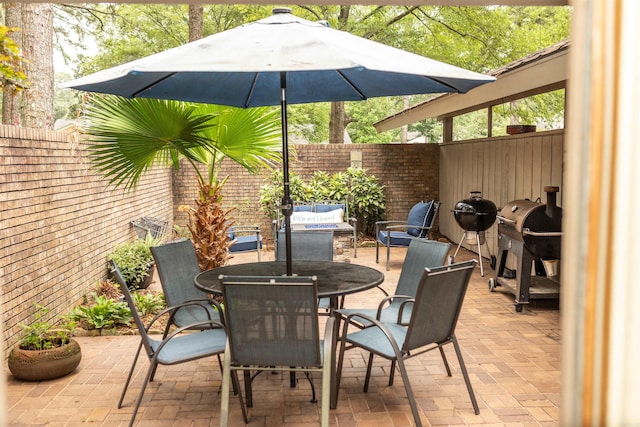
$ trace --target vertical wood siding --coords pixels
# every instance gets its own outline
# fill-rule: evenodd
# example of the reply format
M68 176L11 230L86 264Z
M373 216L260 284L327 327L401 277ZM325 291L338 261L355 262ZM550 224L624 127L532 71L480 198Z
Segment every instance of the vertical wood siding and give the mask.
M546 201L545 186L557 186L561 188L557 198L558 205L562 206L562 176L564 157L564 130L563 130L450 143L440 145L440 194L442 205L439 221L440 232L457 244L463 235L463 231L456 222L452 213L455 203L468 197L471 191L481 191L483 198L493 201L499 209L507 202L518 199L526 199ZM486 235L491 253L495 255L497 251L497 222L487 231ZM465 242L464 246L473 250Z

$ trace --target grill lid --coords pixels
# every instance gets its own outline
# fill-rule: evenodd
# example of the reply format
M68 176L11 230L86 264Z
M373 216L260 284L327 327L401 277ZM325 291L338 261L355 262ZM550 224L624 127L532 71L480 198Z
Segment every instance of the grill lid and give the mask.
M495 221L497 214L497 209L495 204L491 201L487 199L483 199L480 191L472 191L470 197L461 201L457 202L453 211L457 223L466 231L484 231L491 227Z
M542 258L559 258L561 235L562 209L556 206L556 193L560 191L558 187L544 187L547 194L547 204L527 200L514 200L506 204L500 211L498 230L499 234L504 235L523 242L529 250L535 255Z

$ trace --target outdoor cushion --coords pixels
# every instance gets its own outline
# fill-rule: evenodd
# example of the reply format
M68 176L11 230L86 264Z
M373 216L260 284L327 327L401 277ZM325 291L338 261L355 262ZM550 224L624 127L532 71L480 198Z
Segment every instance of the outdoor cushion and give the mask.
M411 208L408 217L407 224L423 227L428 225L430 220L433 216L434 209L433 208L433 201L425 202L420 201ZM409 227L407 229L407 233L413 236L422 238L426 236L429 230Z
M344 204L315 204L314 206L315 212L319 213L323 213L332 211L340 209L344 210L345 207Z
M293 211L296 212L312 212L312 205L294 205L293 207Z
M257 250L256 238L256 234L251 234L247 235L241 235L236 237L236 242L230 246L229 251L232 252L238 252L253 251ZM262 248L262 238L260 235L260 248Z
M407 234L407 233L399 231L391 231L381 230L378 234L378 239L383 245L387 246L387 241L388 235L390 240L390 246L408 246L413 238L413 236Z
M294 212L291 217L291 224L318 224L335 223L339 223L343 222L343 213L342 209L338 209L328 212L319 213L311 212Z

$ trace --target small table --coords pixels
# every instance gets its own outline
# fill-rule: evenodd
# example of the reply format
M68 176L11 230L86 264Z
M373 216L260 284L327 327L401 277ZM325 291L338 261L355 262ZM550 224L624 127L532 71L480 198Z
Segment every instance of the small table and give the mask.
M334 301L341 296L366 290L379 285L384 281L383 273L373 268L356 264L326 261L313 261L293 260L292 265L293 274L301 276L317 276L318 297L329 297ZM219 278L220 275L249 276L281 276L286 274L286 263L282 261L271 261L267 262L255 262L223 266L202 272L194 278L195 286L207 293L222 294Z
M293 274L300 276L316 276L318 297L330 297L332 309L337 307L338 297L372 288L382 283L384 279L384 274L376 269L361 265L341 262L294 260L292 264ZM255 262L223 266L202 272L195 277L194 282L196 287L207 293L222 294L222 290L219 275L247 276L282 276L286 274L286 263L282 261L270 261L268 262ZM332 349L331 371L335 374L336 365L335 356L335 349L337 344L335 341L331 343ZM337 402L337 390L331 386L331 408L335 409ZM333 339L337 339L339 325L337 321ZM249 407L251 400L250 393L247 397L247 404ZM292 378L292 387L296 383ZM249 381L245 375L245 381Z

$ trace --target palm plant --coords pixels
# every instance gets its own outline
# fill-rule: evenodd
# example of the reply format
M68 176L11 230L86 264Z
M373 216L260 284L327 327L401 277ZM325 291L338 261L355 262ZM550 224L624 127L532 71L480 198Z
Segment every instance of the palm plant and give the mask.
M110 184L130 190L136 186L141 176L154 165L171 165L177 170L181 159L185 159L194 169L198 178L199 196L195 207L189 209L189 225L201 268L208 269L223 265L227 262L229 241L227 232L232 223L228 219L229 212L222 209L222 189L227 178L219 179L218 174L223 159L227 157L240 164L253 173L262 168L270 168L276 165L281 156L281 133L278 110L266 108L241 109L205 104L198 104L176 101L138 98L130 99L110 95L94 97L88 105L85 122L81 129L88 136L90 156L95 168L108 179ZM206 175L200 170L199 165L207 165Z

